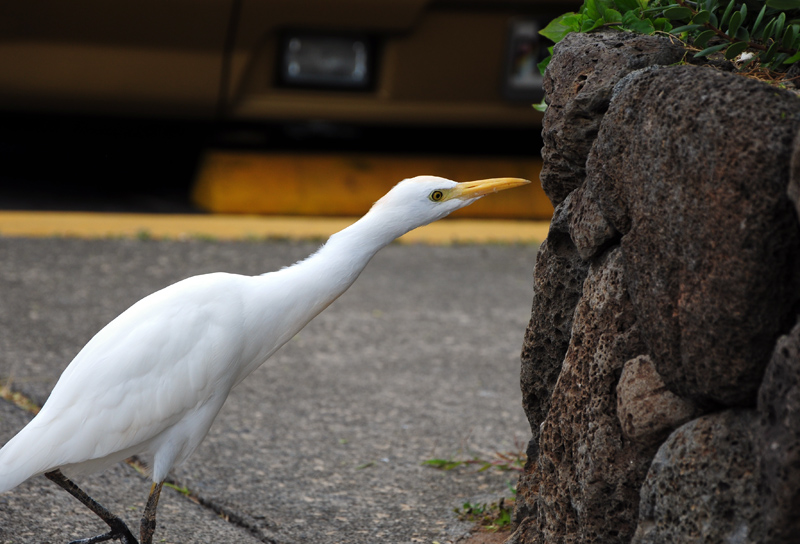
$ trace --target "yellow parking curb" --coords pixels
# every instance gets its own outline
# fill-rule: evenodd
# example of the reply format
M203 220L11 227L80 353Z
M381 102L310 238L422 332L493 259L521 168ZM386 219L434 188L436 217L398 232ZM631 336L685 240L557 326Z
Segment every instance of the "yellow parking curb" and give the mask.
M56 236L89 238L134 237L165 239L207 238L225 240L275 238L299 240L306 239L322 240L355 221L356 217L342 218L290 216L216 215L171 215L110 213L2 211L0 215L0 236L29 237L51 237ZM549 223L544 221L485 220L447 219L415 230L400 238L399 242L439 244L460 243L541 243L547 235Z
M518 177L536 181L529 185L493 195L453 213L452 218L467 219L548 220L552 217L553 207L538 182L542 164L540 158L417 156L402 156L369 154L275 153L230 151L209 151L202 159L192 192L193 202L203 210L215 213L232 213L311 216L361 216L400 180L422 174L431 174L459 181L498 177Z

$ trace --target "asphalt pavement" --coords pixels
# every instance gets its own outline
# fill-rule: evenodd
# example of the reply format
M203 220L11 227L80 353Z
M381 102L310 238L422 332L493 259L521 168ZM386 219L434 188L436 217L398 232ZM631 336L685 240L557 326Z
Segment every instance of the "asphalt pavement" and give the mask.
M471 524L459 521L453 509L466 501L480 502L508 495L516 475L465 468L444 472L421 465L425 459L480 456L514 449L530 435L519 392L519 354L530 311L535 246L530 244L447 245L392 244L380 252L351 289L233 391L202 446L171 476L181 489L165 488L160 503L155 542L184 543L452 543L468 533ZM187 276L216 271L257 274L291 264L313 252L318 243L289 241L246 241L43 238L0 238L0 380L38 404L43 403L65 366L94 333L138 299ZM105 532L106 527L73 498L41 476L0 496L0 543L64 542ZM105 472L79 481L90 494L136 527L149 490L148 479L122 463ZM0 444L5 442L33 416L0 398Z

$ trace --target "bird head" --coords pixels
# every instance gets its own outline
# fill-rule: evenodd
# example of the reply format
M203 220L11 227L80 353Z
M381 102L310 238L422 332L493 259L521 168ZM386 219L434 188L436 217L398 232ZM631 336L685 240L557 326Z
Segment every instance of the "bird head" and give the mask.
M339 290L334 297L344 291L355 279L372 256L380 249L407 232L442 218L456 210L466 206L488 194L531 183L527 180L515 178L497 178L461 183L435 176L420 176L404 180L393 187L388 193L375 203L366 215L348 227L332 235L316 254L298 264L304 266L315 275L324 274L339 280ZM339 277L331 273L333 269L338 269Z
M516 178L495 178L461 183L435 176L419 176L401 181L373 206L372 211L379 212L385 217L394 216L396 220L404 223L408 226L408 230L428 224L472 203L488 194L531 183L527 180Z

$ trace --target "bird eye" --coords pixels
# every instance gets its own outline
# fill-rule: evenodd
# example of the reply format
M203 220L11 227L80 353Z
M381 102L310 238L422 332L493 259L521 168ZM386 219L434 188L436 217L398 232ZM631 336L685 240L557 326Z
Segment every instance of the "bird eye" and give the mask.
M444 196L444 195L443 191L439 190L434 190L429 196L430 201L438 202L442 200Z

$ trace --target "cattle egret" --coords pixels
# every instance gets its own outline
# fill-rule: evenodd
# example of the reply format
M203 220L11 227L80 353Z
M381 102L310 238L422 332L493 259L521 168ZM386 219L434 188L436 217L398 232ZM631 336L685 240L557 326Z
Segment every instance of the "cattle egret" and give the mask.
M153 482L140 525L141 544L151 544L155 528L156 510L162 485L171 467L184 461L202 441L232 388L257 368L348 288L377 251L408 231L444 217L487 194L529 183L517 178L499 178L462 183L431 176L421 176L399 182L358 221L334 235L313 255L287 268L253 277L226 273L215 273L190 277L143 298L99 331L67 366L38 415L0 450L0 492L9 490L32 477L43 474L85 504L111 528L108 533L76 542L87 544L116 539L128 544L138 542L122 519L101 506L68 478L102 469L134 455L143 455L149 462Z

